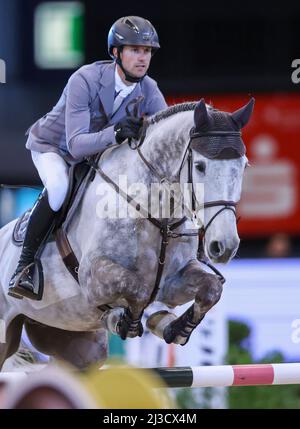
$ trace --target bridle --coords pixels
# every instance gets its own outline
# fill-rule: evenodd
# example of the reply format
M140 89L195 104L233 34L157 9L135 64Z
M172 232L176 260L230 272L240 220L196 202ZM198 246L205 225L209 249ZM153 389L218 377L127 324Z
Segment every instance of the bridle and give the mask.
M193 152L191 146L193 140L203 137L234 136L241 136L241 131L220 131L200 132L196 132L193 127L190 132L190 140L186 151L188 160L188 183L190 183L192 188L192 211L196 213L196 208L197 210L214 207L223 206L208 222L205 227L203 225L200 230L203 238L205 238L205 235L208 229L219 214L226 210L231 210L236 218L236 210L237 202L229 200L216 200L200 204L197 200L194 188L193 175ZM181 169L183 168L184 162L183 162L180 168Z
M219 200L207 202L199 205L195 193L193 179L193 154L191 144L194 139L208 136L225 136L240 135L240 132L228 131L218 131L206 133L201 133L197 132L192 128L190 132L190 139L181 164L180 168L176 176L178 179L187 160L188 164L188 182L191 186L192 190L192 210L195 214L196 209L207 208L222 206L209 221L205 227L200 228L197 232L185 233L176 233L175 230L185 223L189 219L185 216L178 221L170 223L170 218L164 218L161 220L152 217L148 210L143 209L132 197L127 194L108 176L105 173L99 165L101 165L101 161L106 151L105 151L94 160L90 159L86 162L108 183L113 187L116 192L120 195L139 212L143 214L152 224L160 230L161 238L161 244L160 253L158 257L158 267L154 287L148 303L145 308L154 300L158 292L164 268L167 248L170 239L174 239L186 236L198 236L199 241L197 257L200 262L208 266L219 277L220 281L224 284L226 280L223 276L209 261L204 252L203 242L208 229L219 214L226 210L231 210L236 218L236 213L235 208L238 202L223 200ZM129 139L128 144L132 150L136 150L140 158L155 177L159 179L160 183L173 183L169 179L161 175L157 170L146 158L142 153L141 148L145 138L147 129L150 124L145 118L141 137L139 141L133 144ZM118 145L112 145L109 149L120 146Z

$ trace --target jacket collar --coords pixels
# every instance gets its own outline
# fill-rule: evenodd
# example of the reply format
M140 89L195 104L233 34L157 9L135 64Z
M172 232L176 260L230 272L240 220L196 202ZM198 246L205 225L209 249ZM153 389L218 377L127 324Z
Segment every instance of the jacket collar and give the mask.
M115 81L114 73L115 69L115 63L111 63L105 67L100 80L99 96L107 117L111 114L113 106L114 99Z
M109 122L111 118L114 100L115 86L115 71L116 63L114 62L107 65L104 70L100 79L100 87L98 92L99 96ZM141 95L141 86L139 82L135 88L128 97L126 97L120 107L113 116L115 121L115 117L122 117L126 115L125 108L128 103L133 99Z

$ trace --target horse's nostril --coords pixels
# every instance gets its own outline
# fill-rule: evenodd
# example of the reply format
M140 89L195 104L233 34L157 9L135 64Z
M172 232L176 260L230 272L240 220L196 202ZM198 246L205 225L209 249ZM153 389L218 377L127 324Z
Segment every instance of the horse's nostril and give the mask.
M224 251L224 247L221 242L216 241L212 241L209 247L210 253L211 255L216 256L220 256L222 255Z

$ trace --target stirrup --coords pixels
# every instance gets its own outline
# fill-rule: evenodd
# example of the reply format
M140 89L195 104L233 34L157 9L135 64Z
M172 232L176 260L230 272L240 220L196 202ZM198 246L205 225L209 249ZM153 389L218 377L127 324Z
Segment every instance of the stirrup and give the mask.
M28 274L28 271L35 265L34 261L22 269L20 272L15 275L15 278L14 285L8 288L8 295L13 297L17 299L23 299L23 296L24 297L35 300L40 300L41 298L39 293L35 293L34 291L31 291L25 287L20 286L19 283L22 277L25 273Z
M22 300L23 298L24 297L18 294L14 291L14 287L12 287L14 286L10 287L8 291L8 295L17 299Z

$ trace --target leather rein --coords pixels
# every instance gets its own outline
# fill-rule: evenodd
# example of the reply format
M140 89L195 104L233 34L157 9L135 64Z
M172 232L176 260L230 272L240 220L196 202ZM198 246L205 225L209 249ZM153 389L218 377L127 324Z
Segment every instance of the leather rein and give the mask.
M192 190L192 210L194 217L197 209L222 206L209 221L205 227L203 225L197 232L191 233L179 233L173 232L178 228L185 223L188 218L185 216L178 221L171 223L169 218L164 218L161 220L152 217L148 210L146 210L130 196L123 191L100 167L101 160L106 151L105 151L94 161L92 158L87 160L88 164L108 183L113 187L116 192L120 195L155 226L160 230L161 238L161 243L160 252L158 258L158 265L154 287L149 301L147 306L153 302L158 292L164 269L167 248L170 239L173 239L186 236L198 236L199 240L198 251L197 257L200 262L208 266L219 278L222 283L225 283L225 279L221 273L212 265L204 254L203 241L205 238L206 231L219 214L226 210L231 210L236 218L236 213L235 208L238 202L222 200L218 200L199 204L195 195L193 179L193 154L191 146L192 141L196 138L198 139L209 134L210 136L229 135L237 134L239 132L225 131L221 132L219 131L207 133L196 133L192 127L190 134L190 139L178 173L179 178L186 161L188 162L188 182L191 186ZM142 153L140 148L144 141L147 129L150 123L144 120L144 124L141 138L136 144L132 144L131 140L127 141L132 150L136 150L142 160L154 176L159 179L160 183L171 183L166 177L161 176L154 166L148 161ZM111 145L109 149L114 148Z

